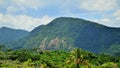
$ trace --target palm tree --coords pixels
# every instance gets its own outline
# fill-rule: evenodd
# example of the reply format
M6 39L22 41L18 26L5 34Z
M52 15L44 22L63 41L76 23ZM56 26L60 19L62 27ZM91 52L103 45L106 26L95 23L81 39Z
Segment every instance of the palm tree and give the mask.
M79 50L78 48L70 52L70 60L69 61L74 61L76 65L76 68L80 68L80 64L88 66L86 67L89 68L90 65L86 59L85 61L84 57L87 55L83 55L80 49ZM66 62L68 63L68 61Z

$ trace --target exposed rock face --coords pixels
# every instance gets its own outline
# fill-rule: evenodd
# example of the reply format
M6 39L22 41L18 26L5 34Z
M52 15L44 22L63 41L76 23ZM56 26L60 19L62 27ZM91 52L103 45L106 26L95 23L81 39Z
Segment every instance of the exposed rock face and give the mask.
M49 50L50 49L57 50L61 49L62 51L62 49L65 50L65 48L67 49L72 47L65 45L67 44L64 39L59 39L61 38L56 37L50 40L46 37L46 38L43 39L39 47L39 49L44 50L48 49ZM63 48L64 48L64 49L63 49Z
M45 38L44 39L41 43L39 47L41 49L45 50L46 48L46 43L47 37Z
M48 46L48 48L57 48L57 49L61 47L59 45L60 41L60 40L57 36L56 38L51 40Z

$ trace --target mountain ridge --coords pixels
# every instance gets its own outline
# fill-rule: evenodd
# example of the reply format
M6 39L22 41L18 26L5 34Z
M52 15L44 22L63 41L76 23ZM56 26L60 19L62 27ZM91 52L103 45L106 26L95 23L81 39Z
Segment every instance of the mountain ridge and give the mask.
M120 29L118 28L114 28L105 26L101 24L98 24L94 22L89 21L82 19L77 18L63 17L59 17L61 18L57 18L52 21L46 25L43 25L36 28L40 28L39 29L35 29L32 31L36 30L35 35L27 39L27 40L23 46L23 48L28 48L26 49L33 48L38 48L38 47L42 49L62 49L64 50L76 48L76 47L84 49L92 52L99 53L103 51L107 48L108 48L112 45L116 43L120 44L119 40L120 36L119 33L120 35ZM53 43L54 40L54 44L51 45L51 48L50 46L51 42ZM57 44L58 44L58 45L54 45ZM59 45L59 47L57 46ZM46 44L43 44L44 43Z
M28 35L30 33L27 31L19 29L15 29L7 27L1 27L0 30L0 45L2 43L6 43L15 41L24 37Z
M82 19L77 18L65 17L60 17L55 19L46 25L41 25L32 30L27 36L13 44L13 45L17 45L16 46L12 48L19 49L33 49L35 48L45 50L65 50L69 51L74 49L75 48L82 48L82 49L90 51L96 53L107 53L112 49L117 49L112 46L119 47L120 41L120 28L116 28L110 27L100 24L90 21ZM117 53L115 52L117 54L119 54L120 51L117 51ZM113 53L112 51L111 53Z

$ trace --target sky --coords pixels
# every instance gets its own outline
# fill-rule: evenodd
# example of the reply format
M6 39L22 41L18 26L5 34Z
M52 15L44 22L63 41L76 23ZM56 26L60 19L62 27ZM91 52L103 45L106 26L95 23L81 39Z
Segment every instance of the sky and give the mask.
M40 25L45 25L47 24L54 19L58 17L69 17L80 18L92 21L112 27L120 27L120 0L0 0L0 28L3 27L7 27L17 29L23 29L29 31L33 30L36 27Z

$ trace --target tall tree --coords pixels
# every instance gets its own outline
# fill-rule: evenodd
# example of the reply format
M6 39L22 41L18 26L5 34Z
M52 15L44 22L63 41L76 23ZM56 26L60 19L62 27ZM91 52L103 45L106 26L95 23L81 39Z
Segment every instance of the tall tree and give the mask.
M85 56L86 56L88 55L83 55L81 50L77 48L77 49L74 50L70 52L70 54L71 60L69 61L74 61L75 65L76 63L76 68L80 68L80 64L83 65L87 66L87 68L91 67L90 66L90 64L85 60Z

